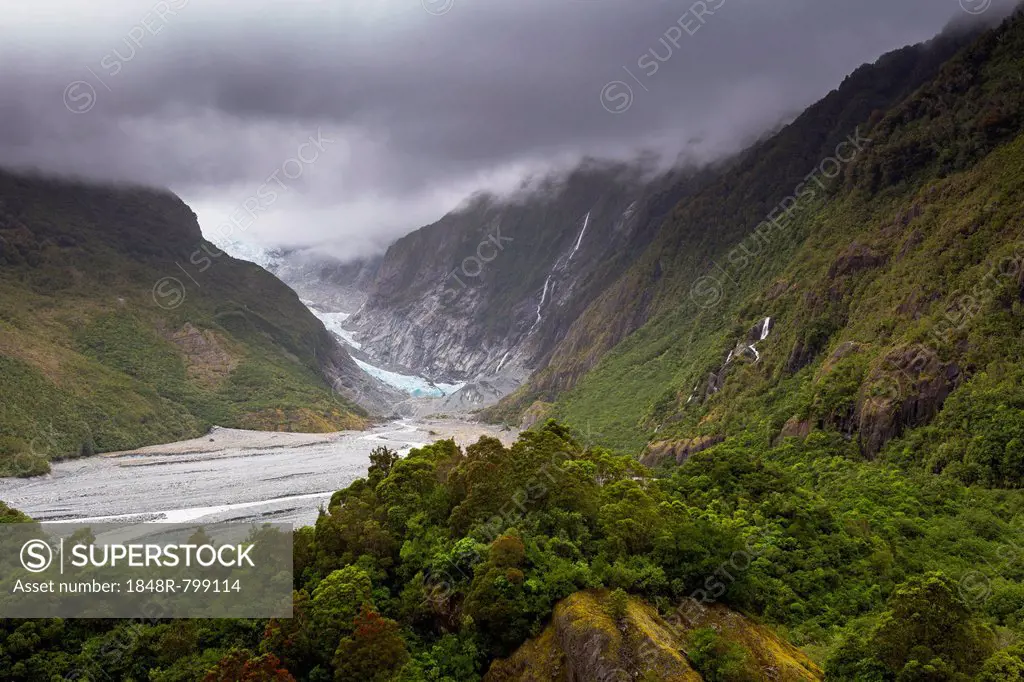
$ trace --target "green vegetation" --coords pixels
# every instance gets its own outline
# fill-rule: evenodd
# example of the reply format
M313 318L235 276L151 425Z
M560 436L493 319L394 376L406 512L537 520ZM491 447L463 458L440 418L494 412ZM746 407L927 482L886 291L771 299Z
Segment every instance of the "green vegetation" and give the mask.
M742 648L728 640L712 628L702 628L693 632L690 639L688 655L694 666L707 682L752 682L757 679L748 655Z
M1018 15L939 66L959 44L951 38L926 50L904 50L861 72L781 134L757 147L675 212L653 247L597 307L603 332L573 358L556 355L551 371L501 409L523 408L535 398L558 398L532 414L555 414L508 448L489 437L463 450L444 440L399 457L384 447L373 451L368 476L335 493L315 525L294 533L294 619L261 621L173 621L142 625L96 621L8 621L0 624L0 679L58 679L76 670L129 680L253 679L430 681L564 679L774 679L898 682L1018 681L1024 669L1024 346L1024 269L1018 239L1024 194L1024 89L1024 15ZM256 416L303 407L283 400L274 385L315 370L300 333L270 324L254 303L193 309L188 320L211 333L238 364L225 373L213 363L188 364L162 330L182 330L186 319L104 310L68 328L62 352L90 379L77 390L107 390L112 376L139 395L127 409L130 416L152 404L174 406L156 422L163 429L218 408ZM779 239L751 242L743 231L758 223L858 123L870 142L827 187L799 205ZM3 373L34 401L9 423L58 410L72 393L47 390L61 367L11 353ZM622 340L616 301L638 301L649 286L643 325ZM572 390L555 397L544 384L563 371L581 377ZM711 258L735 268L708 300ZM17 334L48 317L37 310L29 323L15 308L3 318ZM0 506L0 519L19 521L17 513ZM282 347L301 362L280 361Z
M958 585L937 573L914 578L890 597L889 606L863 639L855 635L839 647L830 663L832 674L855 679L886 679L894 676L898 679L969 679L965 673L977 673L995 648L994 634L977 620L958 593ZM1005 652L988 667L1004 667L1018 657L1009 652Z
M541 635L552 618L561 629L555 605L580 591L610 590L598 606L576 602L581 638L599 637L604 626L657 633L676 621L691 665L707 679L744 680L775 660L802 672L796 679L815 679L814 667L767 632L755 633L722 604L772 625L825 664L829 680L970 679L1023 665L1015 646L1024 632L1024 539L1020 497L1005 491L966 487L954 479L859 458L855 444L820 432L763 450L754 439L727 442L693 456L682 466L650 472L628 456L578 444L563 426L550 422L507 448L487 437L463 451L449 440L412 451L404 460L378 448L369 475L336 494L315 525L295 531L295 617L289 620L173 622L144 625L87 621L8 621L0 634L0 678L15 680L46 679L77 668L109 670L120 679L201 679L217 666L281 669L299 680L479 680L495 658L516 656L501 666L507 673L531 654L515 652L525 641ZM623 640L621 660L642 670L644 637ZM128 652L104 654L103 641L127 637ZM637 611L640 598L661 609L660 626L651 624L658 614Z
M806 200L766 237L716 230L696 232L687 225L714 224L703 195L680 209L654 246L663 276L652 288L656 304L648 322L620 343L555 403L550 414L581 431L600 432L603 444L637 454L652 440L671 443L703 438L757 437L768 448L781 436L817 430L854 439L863 457L884 459L990 487L1018 488L1022 477L1022 333L1024 329L1024 255L1019 208L1024 201L1024 97L1016 83L1024 67L1024 16L1019 14L962 51L939 70L939 75L885 114L880 112L860 122L861 135L871 140L835 181ZM743 182L792 135L786 132L751 153L736 182ZM752 230L796 185L781 190L758 218L747 205L720 205L719 211L735 211ZM835 107L850 82L799 119L791 128L813 129L815 109ZM766 316L772 319L771 333L764 342L752 333ZM756 353L729 353L756 341ZM621 326L604 318L603 327Z
M525 387L486 414L495 419L517 417L536 400L551 402L582 381L596 365L602 380L583 385L560 415L574 424L589 408L598 407L592 426L617 447L639 448L652 426L639 422L643 412L679 389L685 402L694 384L679 388L682 356L710 368L724 359L728 349L716 348L710 356L703 343L733 324L745 299L771 290L771 277L794 256L794 246L809 238L805 226L770 227L762 224L780 216L779 204L799 192L802 217L819 207L836 169L829 163L821 170L822 160L836 156L839 144L852 138L861 152L847 145L838 152L845 160L877 145L874 129L879 120L935 77L955 54L978 36L958 29L926 43L896 50L850 74L841 85L776 134L701 174L681 188L682 194L640 256L590 303L555 350L548 365L535 373ZM1018 91L1012 73L1002 73L1004 92ZM1006 64L1016 58L1010 50L1000 55ZM987 62L972 55L968 62L976 66ZM744 310L749 317L763 313L759 310ZM864 227L856 222L851 237Z
M175 196L151 190L95 187L0 172L0 435L0 475L30 475L47 472L49 460L134 447L201 435L212 425L281 430L324 431L363 426L366 413L332 393L323 375L333 352L329 335L289 289L259 267L224 256L202 238L193 214ZM154 288L159 280L174 276L187 285L180 306L174 289L164 298ZM204 258L197 267L188 266L198 288L174 264L190 264L195 252Z

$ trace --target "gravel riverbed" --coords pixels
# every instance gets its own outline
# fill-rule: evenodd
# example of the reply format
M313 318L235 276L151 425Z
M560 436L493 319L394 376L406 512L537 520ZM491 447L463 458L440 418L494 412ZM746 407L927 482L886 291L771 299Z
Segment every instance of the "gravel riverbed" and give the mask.
M364 431L349 431L327 434L296 434L216 428L202 438L56 463L50 475L26 479L0 478L0 499L40 521L68 520L163 521L171 522L261 520L307 525L315 521L320 506L325 506L332 493L367 473L369 451L381 444L406 454L411 448L449 437L464 446L476 441L482 435L491 435L511 444L517 434L494 426L455 420L399 420Z

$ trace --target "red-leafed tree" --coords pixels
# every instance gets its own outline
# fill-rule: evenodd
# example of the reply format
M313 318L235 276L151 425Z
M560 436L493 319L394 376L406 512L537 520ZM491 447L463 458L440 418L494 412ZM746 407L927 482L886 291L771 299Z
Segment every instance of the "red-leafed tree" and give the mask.
M204 682L296 682L294 677L282 667L278 658L272 654L264 654L256 657L250 651L242 649L235 649L222 658L204 677Z
M336 682L380 682L388 679L404 665L409 657L405 642L401 636L398 623L382 616L371 608L368 604L364 604L361 612L353 621L355 628L351 635L342 639L337 648L334 660Z

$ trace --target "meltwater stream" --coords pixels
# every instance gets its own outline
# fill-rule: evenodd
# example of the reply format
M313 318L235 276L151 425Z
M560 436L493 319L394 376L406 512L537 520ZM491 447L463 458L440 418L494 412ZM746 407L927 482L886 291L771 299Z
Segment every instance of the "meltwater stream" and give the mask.
M513 434L489 426L453 420L397 421L364 431L350 431L331 434L300 434L218 429L201 438L126 452L55 463L51 475L27 479L0 479L0 499L40 521L75 520L206 522L243 520L289 522L297 526L314 523L320 506L326 505L332 493L367 473L370 450L382 444L405 454L409 449L450 436L463 445L476 441L480 435L490 434L508 442Z

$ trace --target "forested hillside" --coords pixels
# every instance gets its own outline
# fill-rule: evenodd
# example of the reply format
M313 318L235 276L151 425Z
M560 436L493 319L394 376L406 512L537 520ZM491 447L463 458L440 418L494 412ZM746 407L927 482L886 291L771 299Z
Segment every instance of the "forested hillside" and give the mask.
M203 239L194 215L176 196L156 190L106 187L0 172L0 473L21 475L46 471L48 459L130 448L201 435L212 425L316 431L358 427L365 423L366 412L342 396L345 387L369 381L291 290L260 267L224 255Z
M723 165L700 189L678 203L644 253L576 319L552 355L549 365L537 372L523 389L488 414L492 417L508 418L519 415L534 401L551 402L579 383L613 348L617 357L644 338L657 339L658 349L674 346L674 352L691 355L689 335L709 336L705 320L715 322L712 333L717 331L746 292L770 286L768 268L781 269L792 254L792 243L807 236L789 227L770 233L761 224L778 217L780 203L802 189L801 214L811 210L808 199L822 197L837 171L830 161L822 171L823 161L834 157L841 142L868 135L869 127L938 73L943 64L976 38L978 33L955 28L924 44L902 48L856 70L834 91L808 109L782 130ZM661 391L668 378L642 362L634 368L642 390L640 400L629 400L634 407L652 403L651 390ZM628 429L632 448L643 442L645 430L632 413L616 416L616 429L602 428L608 437L621 438ZM846 159L859 157L863 141L841 151ZM614 399L603 403L618 414L619 404ZM850 163L840 162L844 172Z
M805 435L816 428L852 440L866 459L886 451L921 460L924 445L954 438L960 443L931 468L940 471L964 457L962 444L979 434L962 430L968 412L975 420L1015 404L1014 376L1020 375L1021 274L1021 134L1024 115L1021 51L1024 21L1019 16L976 41L940 69L939 75L888 111L845 121L822 139L823 150L757 211L720 225L700 217L712 210L711 198L681 204L651 250L617 286L646 285L655 290L651 319L578 379L574 389L542 397L558 399L552 413L580 430L603 434L604 443L639 453L652 440L679 455L728 436L757 433L767 445L782 435ZM641 264L663 273L655 283L638 280ZM971 465L966 482L991 477ZM1018 436L1009 432L997 435L999 449ZM596 317L602 328L615 328L615 322ZM581 348L575 361L586 364L587 351ZM859 143L842 146L841 132ZM803 116L790 127L799 132L804 125ZM614 308L598 311L615 320ZM991 455L980 456L991 469Z

